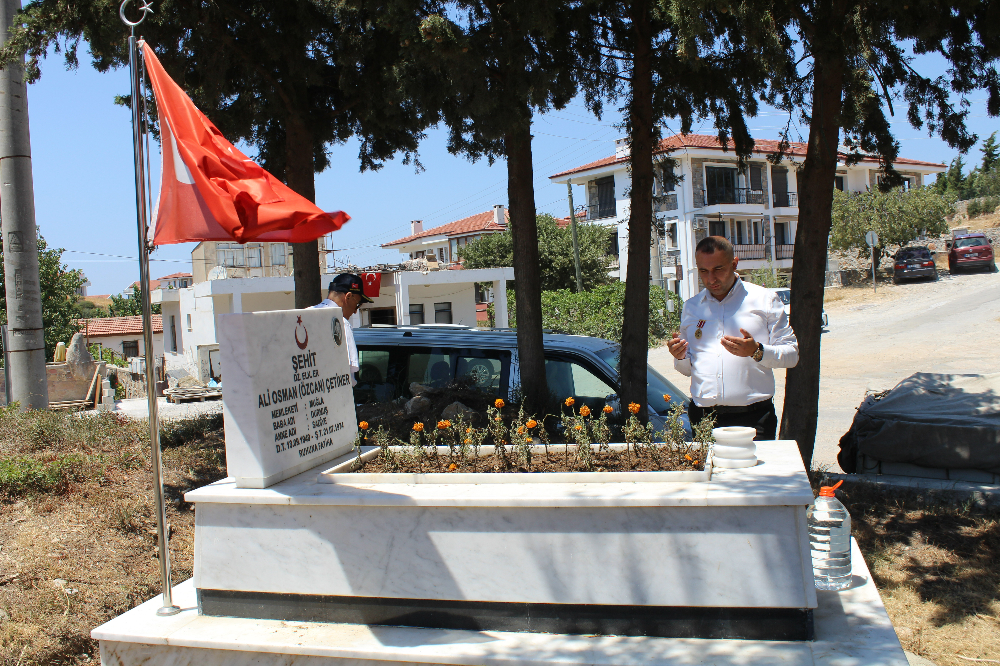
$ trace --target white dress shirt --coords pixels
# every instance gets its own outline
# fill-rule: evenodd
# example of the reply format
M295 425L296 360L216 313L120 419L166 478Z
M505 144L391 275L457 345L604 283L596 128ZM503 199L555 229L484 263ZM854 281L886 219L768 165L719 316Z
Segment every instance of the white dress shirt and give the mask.
M342 321L344 325L344 338L347 345L348 355L350 370L350 379L352 387L356 386L357 382L355 374L359 369L359 356L353 333L353 327L348 319L342 317ZM306 309L316 309L334 307L339 307L335 302L328 298L315 306L311 306Z
M684 303L679 336L689 343L685 359L674 361L675 369L691 378L691 393L694 403L701 407L720 405L744 406L772 398L775 390L773 368L793 368L798 360L798 344L778 296L769 289L738 279L730 291L720 302L705 289ZM746 330L755 340L763 345L763 358L759 363L750 357L738 357L726 350L721 343L722 336L742 337L741 328Z

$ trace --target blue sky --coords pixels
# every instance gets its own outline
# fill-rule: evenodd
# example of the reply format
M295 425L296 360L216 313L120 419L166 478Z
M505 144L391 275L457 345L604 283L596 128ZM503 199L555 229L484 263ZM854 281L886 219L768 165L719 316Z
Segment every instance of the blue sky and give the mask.
M129 110L113 104L114 95L128 93L128 75L126 69L103 74L94 71L82 52L80 69L66 72L59 55L44 61L41 80L28 88L37 224L50 246L65 248L64 261L69 267L82 269L91 281L90 294L118 293L138 278L134 183ZM317 203L325 210L345 210L353 219L333 236L337 260L363 265L399 261L399 252L381 250L377 245L409 234L409 221L424 220L424 229L492 209L493 204L507 204L505 163L472 162L446 152L446 132L432 129L420 149L423 173L395 161L376 172L360 173L355 142L331 147L332 167L316 178ZM566 188L549 182L549 175L613 154L620 116L612 111L599 121L578 100L564 110L535 117L533 146L537 211L564 217L568 211ZM902 145L901 156L948 163L957 154L943 142L909 126L899 109L893 127ZM158 247L151 272L154 277L190 270L191 244ZM1000 127L1000 122L985 115L985 93L972 95L971 127L982 139ZM782 113L768 110L749 123L755 138L776 138L786 119ZM923 58L917 64L930 75L942 73L941 59ZM153 200L158 186L158 145L153 144ZM582 187L574 187L575 204L583 203ZM973 148L966 162L979 163L979 151ZM694 130L714 134L710 122ZM804 138L808 128L798 129Z

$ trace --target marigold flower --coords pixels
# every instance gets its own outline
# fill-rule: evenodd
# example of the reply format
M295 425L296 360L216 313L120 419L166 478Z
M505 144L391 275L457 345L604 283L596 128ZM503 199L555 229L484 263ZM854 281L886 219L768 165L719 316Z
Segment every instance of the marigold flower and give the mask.
M614 411L611 405L605 405L602 411L606 414L610 414Z
M690 461L693 461L693 459L689 454L685 454L685 458Z
M536 420L532 419L526 423L527 428L532 429L536 427L538 425Z
M589 416L591 412L590 408L586 405L583 405L580 409L580 415L585 417Z
M518 434L524 434L525 432L525 427L523 426L519 426L517 430Z
M471 444L472 442L472 440L470 439L465 439L464 442L466 444Z
M366 421L361 421L359 424L359 429L363 430L367 430L369 427L369 423Z
M453 463L449 465L448 469L449 471L453 471L457 469L457 464Z
M451 426L451 422L448 420L442 420L437 423L437 428L441 430L447 429Z
M501 417L499 415L495 417L494 416L494 420L498 422L501 421Z
M630 403L628 407L630 413L633 414L638 414L640 410L640 405L637 403Z
M502 409L505 405L505 403L503 399L499 398L497 398L494 403L496 409Z
M467 428L465 432L467 433L467 434L472 432L472 428L470 427L468 428Z
M671 396L668 394L663 394L663 397L664 401L669 403L671 399Z
M574 426L574 429L578 431L582 429L582 426L578 424Z
M532 442L532 438L531 436L527 436L526 435L525 440L527 443L531 443Z
M422 432L424 429L424 425L422 422L418 422L413 425L413 430L417 432Z
M572 407L575 403L575 399L571 397L570 397L565 400L565 405L569 407Z

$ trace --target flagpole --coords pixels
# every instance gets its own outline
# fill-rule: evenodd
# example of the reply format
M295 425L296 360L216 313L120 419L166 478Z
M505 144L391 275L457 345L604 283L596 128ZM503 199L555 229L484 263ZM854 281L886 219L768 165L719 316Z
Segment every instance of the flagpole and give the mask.
M134 23L125 18L124 10L130 0L124 0L120 8L120 18L132 29L128 39L130 72L138 237L140 280L140 293L142 308L144 353L154 499L157 523L158 555L162 587L162 606L155 613L160 616L169 616L180 612L180 608L173 604L167 523L163 493L162 470L155 385L151 302L150 293L149 251L146 180L145 176L146 160L143 143L142 93L140 56L134 30L152 10L147 0L140 8L142 17Z

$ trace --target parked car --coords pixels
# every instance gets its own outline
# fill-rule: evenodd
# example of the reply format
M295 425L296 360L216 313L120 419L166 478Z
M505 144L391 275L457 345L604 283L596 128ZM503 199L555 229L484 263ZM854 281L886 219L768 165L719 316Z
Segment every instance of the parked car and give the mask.
M949 253L948 258L950 272L955 273L959 269L985 268L993 272L997 271L994 253L990 239L981 233L970 233L956 236L948 244Z
M938 279L938 272L929 248L925 246L912 246L899 249L894 256L893 269L893 283L898 284L902 279L927 278Z
M790 316L790 288L778 288L770 290L777 295L783 304L783 308L786 316ZM824 328L828 327L829 320L824 308L821 314L821 326Z
M412 397L409 388L412 382L433 386L442 386L456 379L469 378L476 387L509 401L516 401L521 380L517 358L517 341L515 332L414 326L398 327L358 328L354 333L359 352L358 384L354 390L356 403L385 402ZM618 371L619 345L607 340L584 336L545 334L543 338L546 376L549 391L560 401L573 396L577 406L587 405L594 414L600 414L605 405L611 405L618 420L623 420L618 397L620 387ZM687 406L688 396L655 370L647 366L647 397L650 421L656 429L663 429L671 407L677 404ZM663 395L670 395L670 402L664 401ZM685 414L685 427L689 428Z

